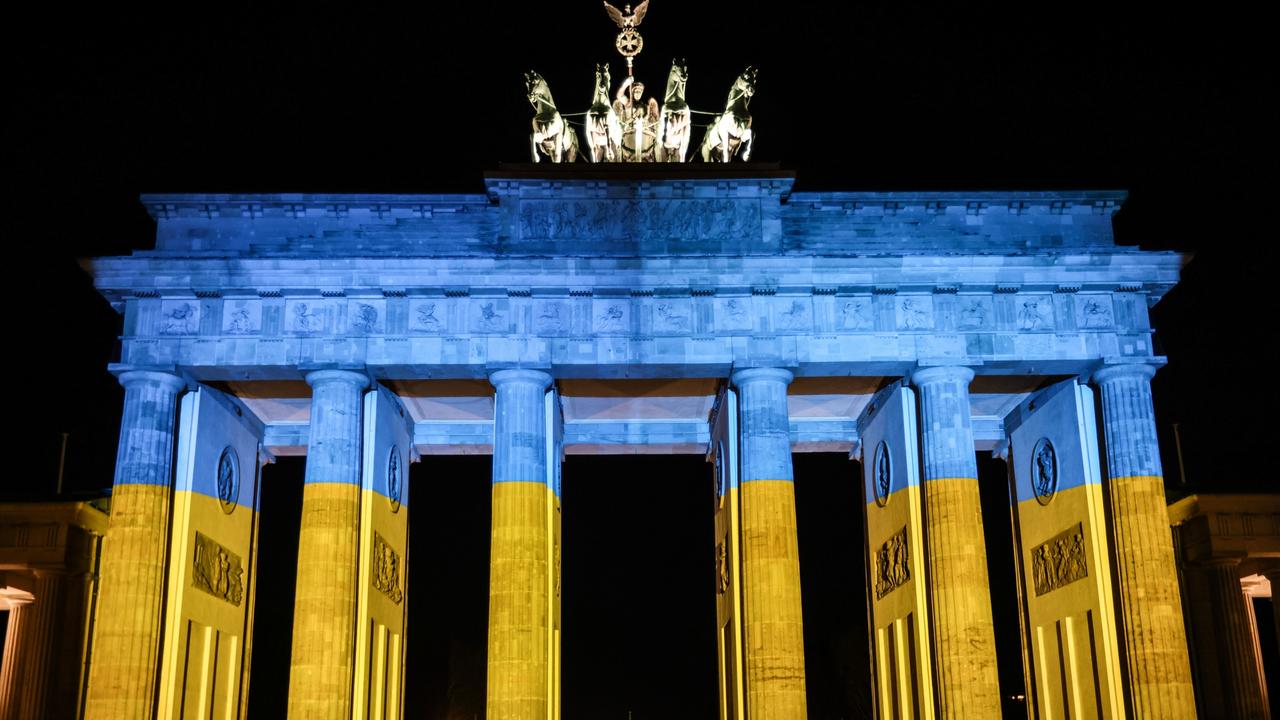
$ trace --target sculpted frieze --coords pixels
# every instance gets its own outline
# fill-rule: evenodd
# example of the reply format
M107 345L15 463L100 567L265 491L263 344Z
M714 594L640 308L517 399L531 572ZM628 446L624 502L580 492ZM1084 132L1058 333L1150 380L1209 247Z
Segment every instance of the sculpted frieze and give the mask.
M930 292L843 294L825 291L817 294L665 295L659 290L556 296L451 294L392 301L385 298L288 296L279 300L238 297L219 299L146 299L137 305L137 318L125 335L130 338L343 338L414 336L648 337L771 336L819 334L895 336L900 334L932 337L926 349L938 357L957 354L1037 357L1108 351L1116 342L1108 333L1131 332L1138 338L1149 329L1141 297L1106 293L1018 294L934 294ZM152 362L171 362L157 354Z
M519 204L518 225L520 238L524 240L579 240L599 242L616 239L639 240L740 242L760 237L762 229L759 200L699 199L635 200L581 199L577 200L524 200Z
M895 316L897 329L906 331L929 330L934 328L933 297L924 295L895 296Z
M837 314L836 325L837 329L845 331L868 330L874 329L874 309L871 297L839 297L837 301Z
M194 546L192 573L193 584L197 589L237 606L241 604L243 597L243 570L240 557L212 539L196 531Z
M403 599L403 591L400 586L399 572L400 568L400 556L395 550L376 530L373 534L374 539L371 578L374 588L385 595L395 604L400 604Z
M787 297L771 299L774 330L782 332L806 332L812 330L812 297Z
M200 327L201 309L199 301L193 298L190 299L165 300L161 302L160 320L158 330L158 335L181 336L196 335Z
M631 314L631 300L627 298L592 299L592 329L595 334L616 335L627 335L632 333Z
M511 301L506 298L493 298L482 297L478 298L470 298L469 330L474 333L508 333L513 331L511 313Z
M349 331L356 335L384 334L385 330L386 301L381 299L354 299L347 302L347 315Z
M1032 572L1036 596L1043 595L1088 576L1082 525L1076 524L1031 550L1032 564Z
M557 336L566 334L570 331L572 318L572 307L568 301L556 300L540 300L534 303L533 318L533 332L538 335Z
M1014 295L1013 300L1016 311L1016 326L1018 330L1025 332L1048 332L1054 330L1052 297L1048 295Z
M224 335L253 335L262 332L262 301L258 299L247 299L231 298L223 301L222 324L222 331Z
M319 335L332 333L338 312L338 302L321 298L299 298L286 300L285 307L284 329L286 334L301 335Z
M877 600L881 599L908 581L911 576L907 529L906 526L886 540L876 552L876 575L875 590Z
M435 334L447 331L448 323L447 305L443 298L410 300L408 313L409 317L408 328L412 332Z
M692 307L690 301L686 299L674 299L660 298L653 303L653 333L658 334L684 334L692 331Z
M716 298L714 306L714 326L722 331L739 332L750 331L753 327L751 297L730 297L726 298Z
M1106 294L1092 294L1082 295L1073 295L1076 327L1082 330L1104 330L1114 328L1114 309L1111 296Z
M986 296L975 296L967 295L956 298L956 311L955 324L956 328L962 331L974 331L991 329L994 324L994 314L992 297Z

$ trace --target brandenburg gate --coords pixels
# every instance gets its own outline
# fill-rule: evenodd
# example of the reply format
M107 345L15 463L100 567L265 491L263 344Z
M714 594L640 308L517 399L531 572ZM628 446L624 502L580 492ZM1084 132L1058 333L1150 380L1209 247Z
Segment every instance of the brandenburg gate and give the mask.
M96 286L124 316L117 375L126 393L86 703L88 718L237 717L245 714L254 607L274 600L255 593L259 573L297 573L288 702L291 718L401 717L407 636L406 597L415 591L406 537L409 512L442 512L428 496L409 498L408 467L461 450L493 454L486 711L493 718L558 718L561 614L561 515L592 510L560 505L559 467L564 453L698 453L708 459L707 540L708 593L716 592L721 718L804 718L806 686L792 452L841 451L858 461L841 481L860 486L866 544L832 550L868 567L866 606L872 654L874 703L880 717L992 718L1000 714L992 615L975 454L992 452L1008 462L1028 703L1036 717L1186 718L1195 708L1149 382L1164 360L1154 353L1148 311L1177 281L1182 257L1115 245L1111 219L1126 198L1122 192L793 192L793 176L773 165L508 166L486 176L483 195L149 195L141 199L158 226L154 250L88 261ZM298 567L269 569L256 563L261 467L277 456L306 454Z

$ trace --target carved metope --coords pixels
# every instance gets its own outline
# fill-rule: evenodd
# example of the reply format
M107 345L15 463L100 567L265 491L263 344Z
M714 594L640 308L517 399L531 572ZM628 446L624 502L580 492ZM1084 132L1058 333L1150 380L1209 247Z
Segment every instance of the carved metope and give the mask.
M195 532L193 563L193 583L195 587L213 596L239 606L243 597L243 570L240 557L205 535Z
M904 527L885 541L877 551L877 575L875 588L877 600L881 599L910 579L907 527Z
M1033 549L1031 554L1036 595L1040 596L1088 576L1084 547L1082 524L1076 524Z
M400 560L399 556L380 534L374 532L372 581L375 588L397 604L401 603L403 596L399 580L399 570Z

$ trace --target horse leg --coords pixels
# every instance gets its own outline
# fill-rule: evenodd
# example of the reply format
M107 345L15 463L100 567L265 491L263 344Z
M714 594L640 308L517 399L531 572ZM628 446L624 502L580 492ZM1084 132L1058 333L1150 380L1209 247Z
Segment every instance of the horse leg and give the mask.
M754 135L753 131L749 128L743 132L742 141L742 151L741 153L743 162L749 162L753 145Z

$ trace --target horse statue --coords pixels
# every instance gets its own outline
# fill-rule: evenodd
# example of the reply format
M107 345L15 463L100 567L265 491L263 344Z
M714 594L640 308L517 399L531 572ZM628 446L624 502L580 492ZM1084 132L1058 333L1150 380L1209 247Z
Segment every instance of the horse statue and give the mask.
M736 154L740 154L743 161L749 161L753 140L748 104L754 94L757 74L756 68L749 65L736 80L729 91L725 111L714 118L708 127L699 151L704 162L729 162Z
M578 142L576 133L568 126L558 111L545 80L537 73L531 70L525 73L527 97L536 112L532 121L531 146L532 162L538 163L544 155L553 163L568 162L575 162L578 154Z
M587 121L584 130L588 155L592 162L618 162L620 158L622 132L618 117L610 101L610 72L608 64L597 64L595 74L595 88L592 104L587 112Z
M686 62L682 59L675 59L669 74L660 116L656 157L658 162L685 162L691 133L691 111L685 99L685 92L688 76Z

